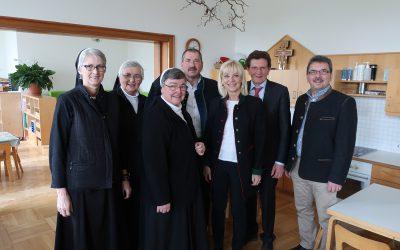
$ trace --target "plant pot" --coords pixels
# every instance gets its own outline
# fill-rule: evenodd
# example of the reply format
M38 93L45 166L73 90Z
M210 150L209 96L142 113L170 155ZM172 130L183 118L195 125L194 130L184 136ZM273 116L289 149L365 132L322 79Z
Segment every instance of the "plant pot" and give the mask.
M35 83L31 83L29 86L29 94L35 96L40 96L42 92L42 90L40 86Z

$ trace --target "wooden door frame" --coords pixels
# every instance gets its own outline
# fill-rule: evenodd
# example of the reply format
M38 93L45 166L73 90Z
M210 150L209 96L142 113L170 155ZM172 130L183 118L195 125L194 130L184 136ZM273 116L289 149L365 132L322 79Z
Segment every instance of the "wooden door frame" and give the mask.
M160 75L163 70L169 67L173 67L175 62L174 63L175 35L147 32L130 30L102 27L86 25L67 23L30 19L4 16L0 16L0 30L12 30L24 32L59 35L90 37L124 40L134 40L154 42L156 47L162 52L154 56L155 61L154 62L155 75Z

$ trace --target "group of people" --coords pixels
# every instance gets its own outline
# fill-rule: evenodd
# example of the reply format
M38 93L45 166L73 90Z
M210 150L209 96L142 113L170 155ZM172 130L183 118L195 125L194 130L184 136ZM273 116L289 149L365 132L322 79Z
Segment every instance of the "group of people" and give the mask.
M319 223L324 230L323 243L326 239L328 216L325 209L337 202L336 194L345 181L354 148L357 122L355 99L331 89L332 64L329 58L317 55L310 59L306 73L311 90L297 99L292 123L290 115L289 93L287 87L267 79L271 66L271 58L266 51L252 51L245 63L252 80L247 83L244 67L233 59L221 65L217 81L202 76L203 61L201 52L195 49L188 49L183 52L180 68L168 68L153 83L147 98L138 92L144 75L143 67L136 61L126 61L120 66L113 91L105 92L101 84L106 70L106 57L100 50L89 48L80 52L76 62L77 75L75 88L58 97L52 125L49 155L52 178L51 187L57 189L57 223L55 249L132 249L155 250L164 249L179 250L224 249L225 213L229 196L233 220L232 249L242 249L248 241L262 238L262 249L273 249L275 213L275 189L278 179L284 175L292 177L301 243L293 249L312 249L317 230L314 220L314 200L317 208ZM261 205L262 217L261 221L262 233L258 233L257 202ZM208 232L212 232L213 240L209 245Z

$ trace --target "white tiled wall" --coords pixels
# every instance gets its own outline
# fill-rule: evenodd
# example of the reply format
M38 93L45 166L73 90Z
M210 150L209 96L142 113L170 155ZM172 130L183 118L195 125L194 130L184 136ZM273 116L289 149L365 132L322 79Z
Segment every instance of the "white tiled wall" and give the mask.
M359 97L354 99L356 99L358 115L358 123L356 145L366 147L393 152L400 153L400 116L389 116L385 114L385 99L381 98L367 98Z

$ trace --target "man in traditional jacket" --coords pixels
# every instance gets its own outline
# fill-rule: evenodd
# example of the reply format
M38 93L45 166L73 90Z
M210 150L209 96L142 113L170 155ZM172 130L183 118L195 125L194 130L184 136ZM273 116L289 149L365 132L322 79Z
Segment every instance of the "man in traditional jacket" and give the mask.
M292 249L313 249L317 228L314 218L314 208L313 203L315 200L319 223L323 230L323 235L321 249L325 249L327 230L327 224L329 216L325 210L337 202L337 192L341 190L342 186L345 181L351 162L355 144L357 123L357 113L355 100L351 97L332 89L330 83L332 76L332 63L330 59L324 56L315 56L309 60L307 68L307 79L310 85L310 89L307 93L300 96L297 100L293 119L291 140L289 152L289 161L286 167L286 174L292 178L298 220L300 239L300 244Z
M185 96L187 87L185 74L179 69L173 68L165 71L160 78L161 96L155 97L154 101L147 107L143 120L143 176L142 180L144 185L143 190L147 190L147 194L143 196L143 227L141 243L141 249L149 250L169 249L173 250L208 249L206 229L200 186L199 168L200 168L199 156L204 154L205 148L203 143L197 141L196 133L190 116L186 110L182 108L182 102Z

